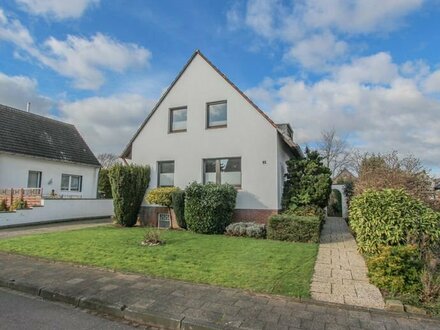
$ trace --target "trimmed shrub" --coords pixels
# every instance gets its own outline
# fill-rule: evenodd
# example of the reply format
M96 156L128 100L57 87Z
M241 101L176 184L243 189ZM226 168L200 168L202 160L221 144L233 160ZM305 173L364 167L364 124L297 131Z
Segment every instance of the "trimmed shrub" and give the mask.
M2 199L0 202L0 211L8 211L7 203L6 199Z
M233 186L228 184L217 184L209 183L205 185L194 182L186 188L184 217L189 229L197 233L210 234L222 234L225 230L226 226L231 223L233 212L235 207L237 192Z
M252 222L238 222L230 224L226 228L226 235L233 236L240 236L256 238L266 238L266 226L263 224L259 224Z
M315 243L319 242L320 232L322 220L317 216L302 216L287 214L282 214L278 215L274 215L270 217L267 229L267 237L270 239L285 241L300 242L311 242Z
M116 164L109 171L109 176L112 189L113 201L115 218L117 223L123 226L130 227L136 224L138 212L150 180L150 170L149 166L128 165Z
M149 204L155 204L165 206L169 208L172 206L172 193L181 189L174 187L159 187L151 190L147 193L146 200Z
M186 229L187 227L185 220L184 212L185 208L185 191L181 190L177 190L177 191L172 192L171 196L172 204L171 202L171 207L173 208L176 218L178 224L180 228Z
M100 198L107 198L111 199L112 197L111 184L110 185L109 170L107 169L101 168L99 172L98 183L98 191Z
M421 288L421 275L423 264L420 258L419 251L416 246L410 245L402 246L384 247L379 254L367 260L369 272L368 274L372 283L376 285L380 288L389 291L392 295L410 293L417 293Z
M315 205L308 205L304 206L298 207L294 209L290 209L286 210L283 214L295 215L302 216L318 216L321 220L322 222L325 218L325 211L321 208Z
M411 243L423 244L426 247L434 246L440 242L440 214L427 207L421 202L413 198L407 193L402 190L385 189L380 191L376 191L368 190L361 195L357 196L351 200L349 222L351 227L355 233L359 249L362 253L373 254L378 253L383 246L391 246L404 245Z

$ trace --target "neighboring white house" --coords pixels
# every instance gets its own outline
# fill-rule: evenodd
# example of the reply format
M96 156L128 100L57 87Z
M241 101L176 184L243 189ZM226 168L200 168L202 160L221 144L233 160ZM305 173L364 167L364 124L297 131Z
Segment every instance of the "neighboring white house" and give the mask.
M291 127L287 124L277 125L242 92L199 51L196 51L158 102L124 150L121 157L135 164L148 164L151 168L150 188L161 186L177 186L183 188L193 181L202 182L230 183L236 186L238 191L235 220L243 220L265 222L269 216L280 211L286 160L303 155L301 149L293 140ZM156 224L161 208L143 204L141 215L145 223Z
M34 188L44 196L78 198L97 198L97 186L100 164L77 130L73 125L65 123L42 116L5 106L0 104L0 190Z

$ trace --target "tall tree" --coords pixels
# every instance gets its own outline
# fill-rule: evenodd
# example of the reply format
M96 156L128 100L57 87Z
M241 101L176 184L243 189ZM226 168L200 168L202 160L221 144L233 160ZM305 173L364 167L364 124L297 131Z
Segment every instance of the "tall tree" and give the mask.
M108 169L109 168L117 163L119 158L117 155L110 153L102 153L97 155L97 158L101 165L104 169Z
M337 135L337 131L333 128L329 130L323 130L321 133L321 140L318 144L318 148L319 152L323 159L323 163L330 169L333 177L337 175L344 167L348 167L350 163L350 156L349 149L347 141L343 138Z

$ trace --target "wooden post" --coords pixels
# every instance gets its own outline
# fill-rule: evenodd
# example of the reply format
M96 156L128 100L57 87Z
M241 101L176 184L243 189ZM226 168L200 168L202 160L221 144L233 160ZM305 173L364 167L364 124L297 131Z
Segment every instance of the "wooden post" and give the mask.
M12 187L10 193L10 203L9 207L11 208L13 204L13 196L14 192Z
M24 200L24 189L22 188L21 187L19 195L19 199L20 201Z

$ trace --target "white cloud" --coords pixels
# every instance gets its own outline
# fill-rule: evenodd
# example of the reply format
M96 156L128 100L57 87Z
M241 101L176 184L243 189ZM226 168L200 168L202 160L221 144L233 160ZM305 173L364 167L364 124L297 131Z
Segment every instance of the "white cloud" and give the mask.
M302 13L304 23L311 28L333 28L342 32L349 33L365 33L387 31L391 30L397 27L403 18L411 12L419 8L422 4L424 0L389 0L385 1L381 0L356 0L352 1L340 0L310 0L305 2L305 7Z
M440 126L440 101L427 95L413 77L406 77L398 73L400 68L392 60L388 54L378 53L335 68L331 76L316 82L308 83L293 77L276 80L266 80L259 86L246 92L253 98L271 109L270 114L278 122L290 122L294 128L296 141L303 144L311 144L320 139L320 132L324 129L334 127L341 134L350 136L356 145L370 151L388 151L396 149L404 153L412 153L418 156L429 166L438 166L440 159L438 148L440 137L437 130ZM418 72L413 72L415 78Z
M139 94L118 94L105 97L91 97L77 100L72 102L68 101L57 102L50 98L44 96L39 93L37 81L25 76L9 76L0 72L0 103L25 111L27 102L31 102L31 112L39 114L74 124L81 133L94 153L110 152L119 154L128 142L154 105L153 101Z
M87 98L73 102L62 103L60 106L61 114L60 116L61 120L74 124L79 130L89 145L95 153L110 152L120 154L126 145L144 119L145 119L152 107L153 103L152 101L138 94L123 94L106 97L93 97Z
M47 115L54 103L50 99L39 94L37 90L38 85L36 81L28 77L22 76L9 76L3 73L0 73L0 103L5 105L24 110L26 109L27 102L31 102L31 111L37 113Z
M348 46L346 42L342 41L338 41L332 33L326 32L326 33L314 35L307 39L302 40L296 43L285 56L285 58L299 62L304 68L312 70L318 69L318 71L323 71L326 66L332 62L337 61L341 61L348 50Z
M440 93L440 70L437 70L428 76L425 82L424 86L425 90L429 93Z
M130 43L122 43L108 36L98 33L89 39L75 36L69 35L64 42L53 37L46 40L44 47L37 57L40 61L62 75L73 78L76 87L84 89L98 89L104 82L104 77L103 70L108 70L121 73L128 69L132 68L141 67L147 63L151 56L150 51L140 46Z
M121 73L132 68L140 68L148 64L152 54L148 49L133 43L124 43L101 33L97 33L89 38L70 35L64 40L60 40L53 37L48 38L41 46L37 45L27 29L17 20L8 18L0 8L0 39L14 44L22 52L36 59L42 64L52 69L62 76L72 78L75 87L82 89L98 89L105 81L105 72L110 71ZM24 58L21 54L17 52L17 58Z
M227 21L230 28L235 30L240 27L249 29L262 39L269 42L280 41L286 45L288 50L284 55L285 59L294 59L306 69L318 72L329 70L328 66L348 52L348 42L340 39L346 38L352 35L387 32L397 28L401 25L404 17L421 7L424 0L309 0L284 2L279 0L248 0L245 6L240 7L235 3L227 13Z
M86 9L95 5L99 4L99 0L16 0L20 7L31 14L52 17L59 20L70 18L78 18L82 16Z
M386 84L392 82L398 76L398 66L392 62L392 57L387 53L381 52L373 55L355 59L350 64L346 64L336 68L334 74L338 80L346 82L361 83Z
M33 40L29 32L18 20L14 19L8 19L1 7L0 9L0 40L4 40L12 43L21 48L25 48L29 47L33 44Z

